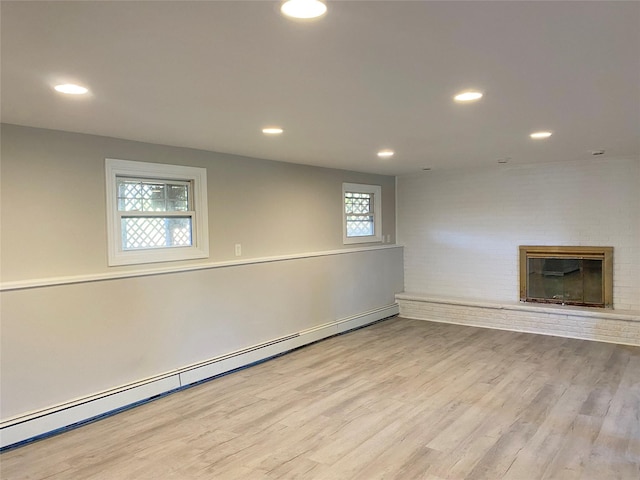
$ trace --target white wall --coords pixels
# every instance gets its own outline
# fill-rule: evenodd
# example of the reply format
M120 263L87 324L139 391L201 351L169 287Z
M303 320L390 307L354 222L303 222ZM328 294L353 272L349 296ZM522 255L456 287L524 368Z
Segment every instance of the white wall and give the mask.
M354 317L375 320L370 313L395 305L394 294L403 290L402 248L391 245L350 249L342 244L342 181L382 185L384 235L395 235L395 179L391 177L325 169L80 134L2 125L2 198L0 319L1 323L1 416L0 427L11 429L24 414L58 408L67 402L180 369L242 349ZM178 271L139 276L145 270L163 265L107 267L104 157L206 167L208 176L210 259L163 264ZM242 243L243 257L234 257L234 243ZM11 436L14 442L24 438L24 431ZM39 426L28 432L43 433Z
M616 159L596 158L583 161L520 166L502 165L486 168L433 171L398 178L398 241L405 246L404 266L406 291L422 293L431 297L454 297L496 302L515 302L519 300L518 245L601 245L614 247L614 308L622 310L640 310L640 161L636 159Z
M399 247L377 251L369 251L204 270L2 292L2 418L8 418L28 411L41 409L193 364L211 358L394 303L394 293L402 288L402 255Z
M395 177L312 167L197 150L164 146L102 137L2 124L2 190L2 238L1 253L2 282L132 270L140 267L108 267L106 260L106 232L104 158L110 158L203 167L207 168L210 258L206 260L176 263L186 265L235 259L234 244L242 243L243 258L248 258L345 248L342 242L342 182L378 184L382 186L383 235L391 235L391 243L395 243Z

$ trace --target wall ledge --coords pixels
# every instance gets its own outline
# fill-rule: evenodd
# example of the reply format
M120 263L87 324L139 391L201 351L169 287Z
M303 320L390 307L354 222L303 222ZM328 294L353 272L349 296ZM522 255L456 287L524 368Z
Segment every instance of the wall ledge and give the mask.
M193 265L165 266L114 272L34 279L4 282L0 283L0 291L21 290L53 286L95 282L119 279L168 274L202 270L232 267L292 260L317 257L350 254L354 253L399 248L403 248L403 245L393 244L382 245L369 246L322 251L306 252L286 255L250 258L251 259L201 263ZM116 269L120 267L110 267Z

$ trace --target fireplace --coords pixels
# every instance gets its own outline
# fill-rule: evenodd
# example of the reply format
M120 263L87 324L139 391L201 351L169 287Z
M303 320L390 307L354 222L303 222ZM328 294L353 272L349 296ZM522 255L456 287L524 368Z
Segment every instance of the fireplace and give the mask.
M520 246L520 300L524 302L536 302L609 308L613 307L613 247L557 246Z

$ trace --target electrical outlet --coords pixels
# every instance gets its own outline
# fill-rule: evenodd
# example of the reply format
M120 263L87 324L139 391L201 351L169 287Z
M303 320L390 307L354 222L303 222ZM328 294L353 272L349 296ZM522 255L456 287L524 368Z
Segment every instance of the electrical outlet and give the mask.
M238 244L235 244L235 256L241 256L242 254L242 248L240 243L236 243Z

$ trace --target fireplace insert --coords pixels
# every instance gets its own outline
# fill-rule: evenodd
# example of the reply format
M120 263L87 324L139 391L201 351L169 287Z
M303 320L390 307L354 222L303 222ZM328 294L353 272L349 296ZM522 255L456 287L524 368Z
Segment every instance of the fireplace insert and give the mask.
M558 246L520 246L520 300L526 302L536 302L611 308L613 304L612 293L613 247Z

